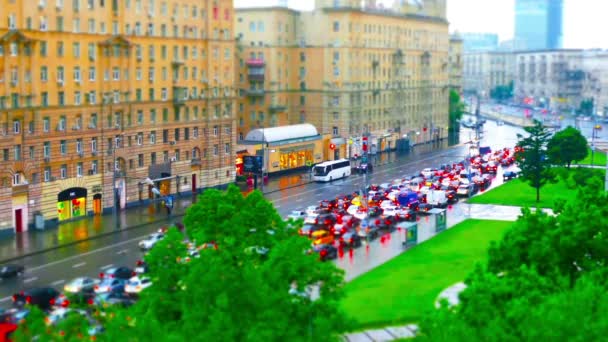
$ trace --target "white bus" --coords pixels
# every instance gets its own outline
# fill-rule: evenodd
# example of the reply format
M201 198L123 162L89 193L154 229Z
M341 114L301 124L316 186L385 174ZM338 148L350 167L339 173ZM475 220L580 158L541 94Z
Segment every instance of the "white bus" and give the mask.
M351 173L351 165L349 159L339 159L341 160L329 161L325 162L315 165L312 170L312 176L314 181L326 182L341 178L348 177Z

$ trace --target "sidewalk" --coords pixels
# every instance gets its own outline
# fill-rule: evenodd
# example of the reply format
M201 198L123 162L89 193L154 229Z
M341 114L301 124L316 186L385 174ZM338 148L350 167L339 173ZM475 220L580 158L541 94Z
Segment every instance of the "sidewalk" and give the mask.
M166 209L158 202L140 206L128 208L118 212L115 218L113 214L107 214L100 216L89 216L83 219L59 223L56 227L50 227L43 230L32 229L20 234L7 236L0 238L0 262L5 262L10 260L24 257L42 251L76 243L77 242L111 234L116 231L135 228L144 225L157 222L167 222L171 219L181 220L181 217L185 214L186 208L196 201L197 196L188 195L176 196L171 216L167 214ZM270 179L264 187L265 193L276 191L289 187L297 186L303 184L305 179L302 174L292 174L276 179Z

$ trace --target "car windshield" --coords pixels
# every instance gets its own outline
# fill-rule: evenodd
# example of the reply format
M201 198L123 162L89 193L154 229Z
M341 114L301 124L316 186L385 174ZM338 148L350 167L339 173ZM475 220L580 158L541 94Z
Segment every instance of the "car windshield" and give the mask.
M313 169L313 175L316 176L323 176L327 175L326 167L322 166L315 166Z

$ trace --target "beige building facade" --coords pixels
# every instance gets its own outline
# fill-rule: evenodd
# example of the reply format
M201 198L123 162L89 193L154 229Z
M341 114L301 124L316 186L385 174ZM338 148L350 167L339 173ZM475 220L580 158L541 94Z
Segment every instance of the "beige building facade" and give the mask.
M447 136L449 84L449 41L448 26L445 16L445 1L427 1L427 8L405 6L399 9L381 9L368 2L362 7L359 1L317 1L315 10L310 12L298 12L279 7L259 9L238 9L236 27L240 65L239 85L246 96L239 103L238 136L243 137L252 129L264 126L304 123L313 124L321 134L331 134L343 157L357 153L356 139L366 132L375 136L378 150L395 148L393 135L410 136L413 143L420 143ZM260 32L260 25L266 31Z
M463 40L458 34L454 34L450 37L449 54L449 82L450 88L455 90L459 93L462 93L463 89L464 58L463 60L464 49Z
M561 49L559 50L546 50L519 52L515 52L516 73L515 78L514 101L521 103L527 103L537 106L545 107L560 111L569 111L578 108L582 99L586 76L583 63L583 51L576 49Z
M34 223L34 215L51 222L70 220L116 208L145 203L156 198L145 181L148 177L162 194L197 192L200 188L224 185L234 181L235 110L238 93L234 84L235 63L234 10L231 1L204 0L124 1L24 1L0 0L0 145L3 160L0 164L0 228L22 232Z
M480 52L465 52L463 60L463 77L464 91L468 93L476 93L483 98L489 98L491 90L498 86L505 86L514 80L514 65L515 55L509 52L489 51L482 51Z

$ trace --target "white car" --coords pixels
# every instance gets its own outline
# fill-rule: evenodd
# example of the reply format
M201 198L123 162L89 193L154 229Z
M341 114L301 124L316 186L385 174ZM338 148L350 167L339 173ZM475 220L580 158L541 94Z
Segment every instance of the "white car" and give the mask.
M421 173L424 178L430 178L435 175L435 173L436 169L428 168L426 168L422 170Z
M150 235L147 239L140 241L139 244L140 249L145 250L150 250L153 246L164 238L164 234L162 233L155 233Z
M152 283L149 277L142 277L136 276L129 279L129 280L125 286L125 292L131 294L138 294L145 289L151 286L153 284Z
M288 216L287 214L287 219L295 219L293 220L304 219L307 215L307 213L305 211L297 210L293 210Z
M315 206L308 206L305 211L306 213L306 215L311 215L317 212L318 210L319 209Z
M99 284L99 280L86 277L79 277L67 283L64 287L64 291L70 293L77 293L82 291L86 291L93 290L95 285Z
M383 215L391 217L397 216L400 211L400 208L397 207L393 205L394 206L388 206L383 208Z
M347 213L354 216L357 212L359 210L359 206L357 205L352 205L348 207L346 211L347 211Z
M367 215L367 211L362 210L358 210L353 214L352 214L354 217L360 220L367 218L368 214Z
M380 208L385 209L385 208L394 207L395 205L395 203L389 200L383 200L380 204Z
M60 307L61 308L56 308L51 311L45 319L45 322L47 326L55 325L59 322L65 319L68 315L70 313L73 311L72 309Z

